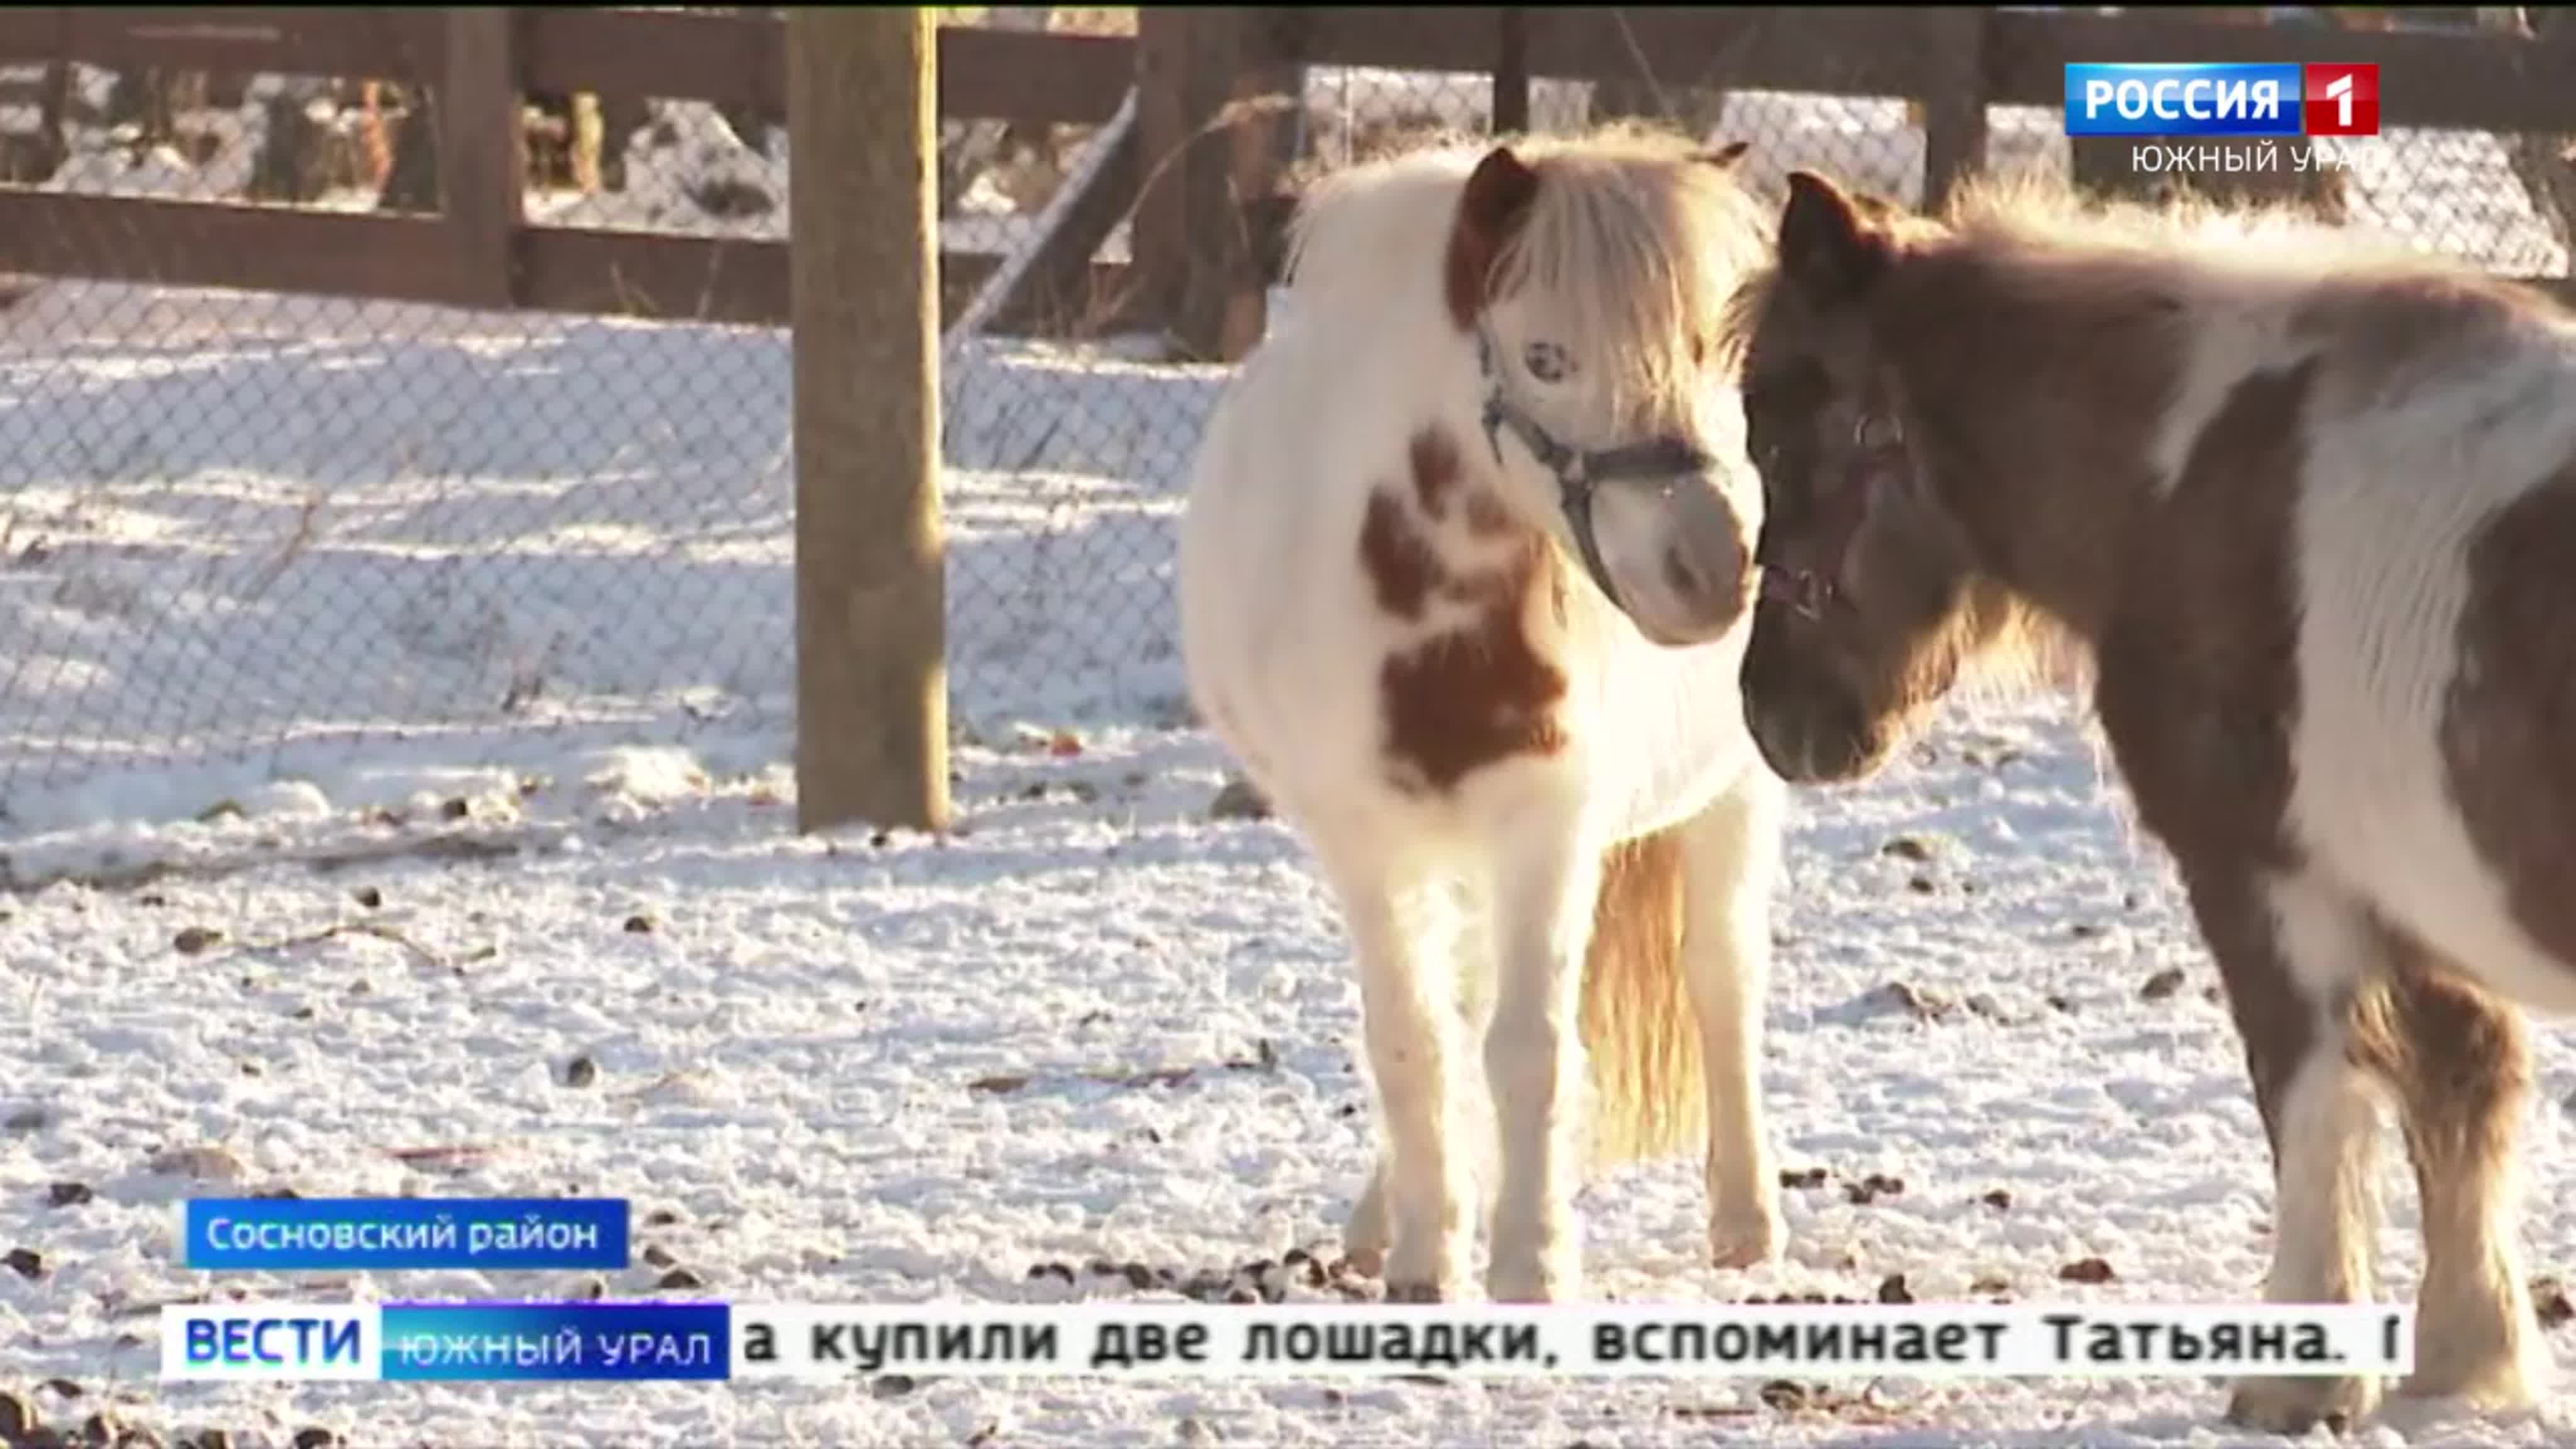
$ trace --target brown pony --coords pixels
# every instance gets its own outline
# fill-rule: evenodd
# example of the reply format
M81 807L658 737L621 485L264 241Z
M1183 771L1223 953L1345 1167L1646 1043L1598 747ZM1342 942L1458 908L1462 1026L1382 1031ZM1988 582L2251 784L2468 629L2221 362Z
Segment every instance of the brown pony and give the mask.
M2421 1197L2426 1259L2409 1396L2456 1396L2488 1409L2529 1405L2546 1365L2518 1249L2518 1129L2531 1075L2519 1008L2576 1009L2576 326L2536 295L2478 273L2273 212L2103 207L2029 180L1973 186L1938 220L1909 217L1801 172L1781 215L1775 262L1735 307L1751 448L1766 490L1763 589L1743 676L1749 725L1768 762L1794 783L1867 777L1977 661L2028 658L2034 640L2066 639L2091 659L2095 708L2142 824L2169 850L2225 984L2272 1151L2277 1201L2268 1297L2281 1302L2362 1302L2374 1293L2377 1099L2393 1095ZM2360 1378L2240 1378L2230 1417L2286 1432L2368 1413L2379 1385Z

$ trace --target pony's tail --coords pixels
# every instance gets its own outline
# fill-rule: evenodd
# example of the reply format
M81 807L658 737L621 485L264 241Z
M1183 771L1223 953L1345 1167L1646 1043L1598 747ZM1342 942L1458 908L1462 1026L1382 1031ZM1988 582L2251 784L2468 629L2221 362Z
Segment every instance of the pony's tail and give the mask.
M1615 845L1605 855L1581 989L1580 1025L1588 1060L1591 1086L1590 1161L1594 1168L1703 1148L1706 1128L1703 1045L1679 961L1684 914L1682 843L1677 827Z

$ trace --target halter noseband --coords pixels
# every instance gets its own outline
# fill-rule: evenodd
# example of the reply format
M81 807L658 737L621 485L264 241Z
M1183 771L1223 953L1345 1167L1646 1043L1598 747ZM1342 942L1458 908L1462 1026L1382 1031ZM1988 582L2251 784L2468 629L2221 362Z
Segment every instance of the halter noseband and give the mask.
M1509 397L1490 333L1480 324L1477 330L1479 362L1486 386L1482 423L1498 464L1501 460L1501 433L1506 427L1557 482L1560 507L1591 580L1614 605L1624 606L1600 555L1591 517L1595 488L1604 483L1658 483L1666 495L1680 476L1713 470L1716 460L1705 449L1674 433L1599 451L1577 449L1557 439Z
M1874 373L1852 431L1851 452L1844 461L1842 475L1821 500L1821 546L1817 551L1823 572L1778 561L1771 546L1762 549L1756 560L1761 569L1758 597L1787 606L1806 619L1820 618L1826 605L1840 597L1838 581L1853 543L1875 499L1879 480L1912 466L1902 414L1883 373Z

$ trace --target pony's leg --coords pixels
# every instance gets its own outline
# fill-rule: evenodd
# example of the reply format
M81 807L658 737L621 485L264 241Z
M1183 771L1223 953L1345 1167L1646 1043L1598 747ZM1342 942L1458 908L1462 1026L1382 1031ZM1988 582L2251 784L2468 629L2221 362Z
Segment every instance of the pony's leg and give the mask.
M1388 1298L1420 1300L1452 1296L1467 1274L1466 1195L1451 1138L1449 1076L1454 1013L1445 1003L1451 987L1446 951L1424 948L1424 934L1441 925L1436 903L1421 881L1396 874L1374 851L1317 849L1316 854L1341 906L1345 928L1354 949L1361 991L1364 1035L1380 1107L1382 1146L1371 1186L1353 1217L1356 1226L1370 1213L1381 1213L1388 1229L1383 1254Z
M1382 1145L1375 1159L1368 1182L1351 1210L1344 1232L1344 1256L1351 1270L1368 1277L1381 1274L1393 1236L1392 1218L1388 1203L1388 1184L1392 1171L1388 1152Z
M1774 1258L1784 1235L1776 1200L1776 1178L1761 1090L1763 1014L1770 958L1769 908L1779 862L1779 837L1785 814L1786 787L1757 763L1735 786L1684 827L1684 922L1680 960L1702 1037L1709 1138L1705 1166L1711 1260L1720 1267L1747 1267Z
M2408 1397L2460 1397L2485 1410L2527 1408L2547 1376L2549 1357L2539 1337L2518 1247L2518 1129L2532 1074L2521 1013L2400 942L2412 965L2391 980L2378 1030L2387 1072L2397 1089L2405 1140L2418 1185L2426 1259L2418 1297L2415 1369L2400 1391Z
M2221 970L2271 1149L2275 1173L2274 1244L2266 1297L2276 1303L2328 1304L2367 1301L2374 1285L2376 1084L2352 1054L2351 1016L2356 991L2387 968L2383 944L2365 911L2320 879L2203 862L2183 865L2194 913ZM2375 1378L2248 1376L2238 1380L2228 1413L2239 1424L2296 1436L2321 1423L2355 1423L2374 1408L2380 1387Z
M1581 1295L1582 1245L1573 1205L1578 1176L1585 1059L1579 1026L1579 990L1602 867L1601 852L1583 837L1577 800L1560 796L1501 825L1490 897L1495 991L1483 1051L1497 1127L1499 1167L1486 1289L1494 1302L1564 1301Z

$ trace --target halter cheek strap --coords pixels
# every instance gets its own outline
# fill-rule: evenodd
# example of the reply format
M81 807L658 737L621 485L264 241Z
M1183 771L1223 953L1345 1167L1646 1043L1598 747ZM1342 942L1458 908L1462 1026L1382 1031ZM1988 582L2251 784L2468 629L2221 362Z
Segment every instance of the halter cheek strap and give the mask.
M1610 601L1625 608L1600 555L1592 516L1595 491L1602 484L1656 485L1666 495L1682 476L1709 471L1716 465L1713 455L1675 433L1607 449L1576 449L1553 436L1509 396L1490 333L1480 325L1477 336L1480 367L1486 387L1482 424L1498 464L1502 461L1502 434L1507 430L1555 480L1559 493L1559 505L1588 576Z
M1839 582L1850 551L1877 498L1882 478L1903 478L1912 464L1900 407L1892 395L1895 387L1883 374L1874 374L1855 422L1843 470L1819 501L1818 557L1824 561L1822 571L1783 563L1772 557L1761 557L1760 598L1787 606L1807 619L1820 618L1825 607L1839 597Z

